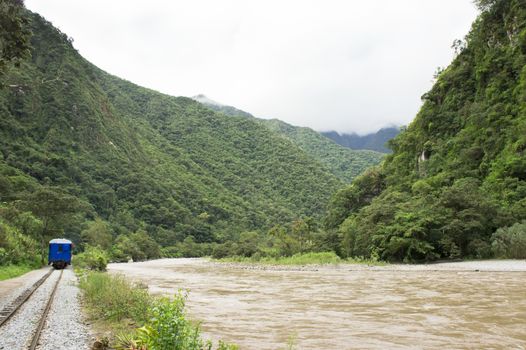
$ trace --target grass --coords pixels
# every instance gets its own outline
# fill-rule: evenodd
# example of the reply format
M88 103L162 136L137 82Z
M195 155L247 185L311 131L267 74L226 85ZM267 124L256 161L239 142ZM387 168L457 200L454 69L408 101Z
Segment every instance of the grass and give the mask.
M150 317L149 310L152 303L152 299L144 285L131 282L121 275L109 275L105 273L98 272L82 273L79 285L83 292L84 298L89 315L94 317L99 320L105 321L109 323L118 322L125 320L129 324L140 324L146 321Z
M84 306L99 338L100 343L117 350L132 349L157 350L171 349L176 350L197 350L212 349L212 343L202 338L200 328L188 320L185 310L186 296L180 292L172 298L162 298L151 296L144 285L130 281L122 275L112 275L100 272L88 272L84 270L76 270L81 275L79 285L83 292ZM227 344L220 341L215 349L220 350L237 350L236 345Z
M308 252L310 253L297 254L287 257L243 257L237 256L220 259L217 261L224 262L246 263L253 264L276 265L325 265L348 264L362 264L379 266L377 265L384 265L387 263L380 261L371 259L357 258L342 259L333 252Z
M10 279L24 274L34 269L35 268L28 265L8 265L6 266L0 266L0 281Z

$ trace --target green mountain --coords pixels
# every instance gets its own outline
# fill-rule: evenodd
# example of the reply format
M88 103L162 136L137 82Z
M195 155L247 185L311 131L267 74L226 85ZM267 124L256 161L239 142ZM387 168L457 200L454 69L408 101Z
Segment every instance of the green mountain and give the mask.
M338 144L345 147L357 150L372 150L383 153L391 153L391 150L387 146L388 141L392 139L398 135L401 129L397 127L386 127L388 128L383 128L376 132L364 135L359 135L355 133L349 133L351 134L343 133L341 134L335 131L321 132L321 134L329 138Z
M379 152L368 150L352 150L348 148L340 146L323 135L307 127L300 127L294 126L277 119L264 119L256 118L251 114L231 106L224 105L212 100L201 94L191 98L214 110L230 116L240 116L254 119L277 134L293 143L311 157L323 165L333 174L343 181L349 183L357 176L361 174L367 169L380 163L384 156Z
M482 12L464 41L457 41L455 47L458 54L449 67L441 72L431 90L422 96L424 103L415 120L389 144L394 153L388 156L382 166L369 172L334 197L326 221L326 227L338 229L344 238L343 247L347 255L380 257L386 259L410 261L465 257L514 256L513 251L526 249L526 226L518 223L526 218L526 3L522 0L478 0L477 4Z
M83 220L101 218L109 223L115 235L144 230L163 245L171 245L191 235L198 242L221 241L235 238L243 230L261 230L305 216L320 217L332 193L344 184L299 148L254 120L243 117L230 117L214 112L189 98L168 96L136 85L105 73L81 57L66 36L39 15L29 14L33 33L31 58L21 62L20 67L10 67L2 78L0 90L0 202L32 204L31 194L43 189L60 192L81 203L75 223L66 227L68 236L78 237Z
M309 155L324 165L333 174L343 181L349 183L355 178L367 169L380 163L385 156L381 153L369 150L352 150L341 146L319 133L310 128L293 126L277 119L260 120L260 123L291 141Z

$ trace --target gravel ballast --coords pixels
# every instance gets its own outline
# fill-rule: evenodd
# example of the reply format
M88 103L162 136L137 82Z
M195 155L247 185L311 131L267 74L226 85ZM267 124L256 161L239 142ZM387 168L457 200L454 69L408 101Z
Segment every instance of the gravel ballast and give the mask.
M77 280L72 269L68 268L63 271L63 275L58 287L43 329L37 349L61 350L72 349L89 349L91 337L88 327L84 322L80 305L79 292L77 285ZM27 349L35 332L47 302L60 275L60 271L54 271L51 275L4 325L0 327L0 350L18 350ZM23 286L15 288L9 295L10 301L33 283L47 271L42 269L43 274L35 274L25 281ZM1 303L7 304L7 301Z
M0 349L5 350L18 350L27 349L31 341L32 336L36 329L42 313L45 307L46 303L59 276L59 272L54 272L33 294L20 308L0 329Z
M69 268L64 271L59 288L56 293L54 301L49 312L45 327L42 332L37 350L58 350L81 349L89 349L91 337L89 330L83 319L82 312L80 305L80 294L77 285L77 279L72 270Z
M0 310L2 309L16 299L21 293L38 280L45 274L49 271L50 267L46 267L31 271L21 276L13 278L8 280L0 281Z

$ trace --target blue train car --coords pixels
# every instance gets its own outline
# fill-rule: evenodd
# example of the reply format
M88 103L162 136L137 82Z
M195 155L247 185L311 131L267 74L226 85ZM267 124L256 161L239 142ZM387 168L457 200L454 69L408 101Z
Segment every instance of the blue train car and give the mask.
M54 268L58 269L62 269L71 264L71 260L73 244L72 242L66 239L53 239L49 242L48 265L51 264Z

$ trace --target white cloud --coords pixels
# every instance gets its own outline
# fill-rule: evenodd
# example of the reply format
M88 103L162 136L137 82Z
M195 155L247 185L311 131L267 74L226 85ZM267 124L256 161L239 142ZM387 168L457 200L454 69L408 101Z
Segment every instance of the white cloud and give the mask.
M74 44L86 58L106 71L134 82L173 95L193 96L201 92L213 99L245 110L259 117L276 117L293 124L321 130L368 132L389 124L406 124L412 120L420 105L420 96L430 88L433 73L438 66L447 66L454 54L450 48L453 40L466 35L477 12L470 0L378 0L374 1L314 0L263 1L231 0L164 1L114 0L26 0L26 6L45 17L75 40Z

